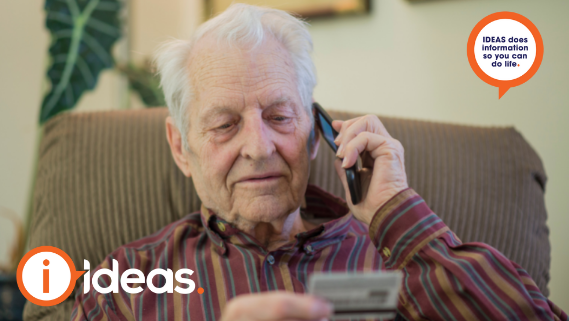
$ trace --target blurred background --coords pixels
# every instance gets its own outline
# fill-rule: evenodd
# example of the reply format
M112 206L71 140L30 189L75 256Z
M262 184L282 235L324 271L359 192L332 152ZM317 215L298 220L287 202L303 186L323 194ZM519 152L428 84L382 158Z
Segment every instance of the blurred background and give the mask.
M326 108L392 116L476 125L515 126L538 153L543 161L548 177L546 200L552 248L551 299L563 309L569 311L569 235L566 231L569 225L569 68L567 61L569 54L569 1L565 0L372 0L368 1L338 1L334 8L311 7L303 9L309 16L314 45L313 57L317 68L318 80L314 98ZM23 228L28 210L40 129L39 118L43 98L50 86L46 76L50 61L48 55L50 36L46 27L45 0L3 0L0 4L0 213L0 266L9 265L12 248L18 243L18 234ZM171 37L188 38L202 21L227 5L228 1L194 0L124 1L120 14L122 35L113 48L113 58L123 69L107 69L101 73L95 89L82 95L72 112L137 108L144 108L149 103L129 87L129 77L147 71L144 66L158 44ZM537 26L543 38L545 53L541 67L532 79L520 86L512 88L499 100L498 89L481 81L470 68L466 54L466 45L469 34L478 21L490 14L499 11L511 11L526 16ZM292 9L300 1L265 1L281 9ZM360 13L333 15L343 11L360 11Z

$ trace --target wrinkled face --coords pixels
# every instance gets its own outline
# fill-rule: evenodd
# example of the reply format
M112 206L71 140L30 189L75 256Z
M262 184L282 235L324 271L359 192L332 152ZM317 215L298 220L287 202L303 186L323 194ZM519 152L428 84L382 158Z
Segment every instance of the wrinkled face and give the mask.
M187 159L189 171L197 191L204 205L231 222L269 222L279 217L285 216L299 208L308 182L310 160L313 156L314 136L309 115L301 103L292 62L289 54L281 43L271 38L253 51L225 45L220 46L204 37L196 45L190 58L189 68L194 88L194 96L189 110L190 124L187 136L189 149L183 153Z

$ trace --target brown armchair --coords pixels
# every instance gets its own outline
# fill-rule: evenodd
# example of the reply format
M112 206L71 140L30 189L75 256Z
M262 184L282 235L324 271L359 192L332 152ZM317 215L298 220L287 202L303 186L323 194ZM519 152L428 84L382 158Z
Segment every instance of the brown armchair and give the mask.
M68 113L55 117L46 124L40 150L32 219L30 229L30 248L45 245L58 247L70 255L79 270L86 258L94 267L110 252L121 245L149 234L169 223L199 209L200 201L195 192L191 179L185 178L172 160L165 135L164 120L167 114L166 108L88 113ZM380 117L391 135L400 140L405 148L405 163L410 185L464 242L478 241L490 244L526 269L547 297L550 265L550 244L544 202L545 174L540 158L514 128L487 128ZM326 144L321 144L319 155L313 164L310 182L344 198L343 189L333 167L334 156ZM24 315L26 320L68 320L75 297L73 293L66 301L53 307L40 307L28 302ZM334 119L347 119L358 115L347 113L329 112Z

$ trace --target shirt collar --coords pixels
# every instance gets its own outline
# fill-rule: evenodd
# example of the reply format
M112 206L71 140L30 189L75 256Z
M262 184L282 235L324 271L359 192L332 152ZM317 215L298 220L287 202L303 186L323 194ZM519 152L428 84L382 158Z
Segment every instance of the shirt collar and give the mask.
M314 185L308 184L305 196L305 207L301 207L301 214L304 218L309 220L316 219L330 219L316 228L296 235L297 242L310 252L315 251L332 243L340 241L344 238L354 223L357 223L344 200L329 193ZM245 233L236 228L202 204L201 207L201 219L206 232L218 253L224 255L227 249L225 243L230 240L233 235ZM283 251L293 247L296 244L289 244L282 247ZM251 239L250 235L244 239ZM258 244L249 244L258 247ZM242 243L243 238L240 238Z

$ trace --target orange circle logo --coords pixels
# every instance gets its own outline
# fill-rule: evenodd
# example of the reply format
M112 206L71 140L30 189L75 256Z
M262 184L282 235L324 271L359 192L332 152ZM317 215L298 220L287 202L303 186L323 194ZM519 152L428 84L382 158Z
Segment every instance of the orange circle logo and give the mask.
M18 265L17 274L17 281L19 289L26 299L37 305L44 306L52 306L60 303L66 299L72 292L76 281L86 271L76 271L74 264L70 257L63 251L55 247L49 246L42 246L33 249L26 253Z
M537 28L530 20L519 14L511 12L497 12L486 17L476 24L469 37L467 45L467 54L470 66L479 78L490 85L499 88L499 99L512 87L518 86L529 80L538 70L542 62L544 49L542 37Z

